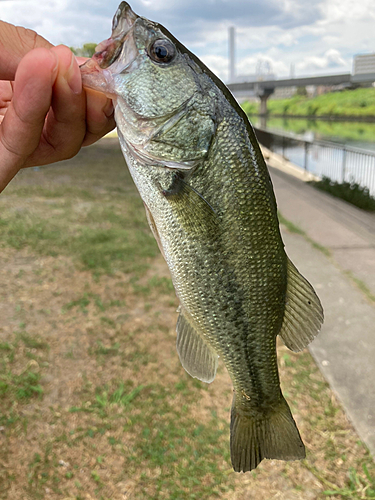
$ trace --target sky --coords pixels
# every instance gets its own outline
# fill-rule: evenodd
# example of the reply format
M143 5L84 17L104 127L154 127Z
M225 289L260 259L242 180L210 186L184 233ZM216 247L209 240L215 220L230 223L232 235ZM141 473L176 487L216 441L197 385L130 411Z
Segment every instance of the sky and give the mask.
M264 72L271 71L279 78L288 77L293 70L295 76L316 75L352 72L354 54L375 53L375 0L134 0L129 2L135 13L162 24L170 31L224 81L228 81L228 28L233 25L236 29L236 75L256 74L257 69ZM112 19L120 0L0 0L0 20L33 29L53 43L78 47L87 42L99 42L110 36Z

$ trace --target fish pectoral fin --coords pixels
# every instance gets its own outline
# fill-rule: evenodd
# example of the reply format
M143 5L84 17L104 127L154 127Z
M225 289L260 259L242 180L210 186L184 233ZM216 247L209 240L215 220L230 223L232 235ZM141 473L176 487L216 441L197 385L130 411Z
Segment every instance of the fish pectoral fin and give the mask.
M145 203L144 204L145 210L148 223L153 235L164 258L166 261L163 248L158 230L155 222L151 212Z
M210 384L214 379L216 374L218 363L218 356L214 350L210 347L190 323L182 310L179 316L176 327L177 333L177 351L183 368L193 377Z
M302 276L290 260L288 258L288 270L286 298L286 304L283 322L280 332L280 336L287 347L293 351L297 352L303 350L316 336L319 332L324 319L322 306L319 299L310 283Z
M186 182L183 175L180 173L175 175L173 181L167 190L162 191L164 195L169 202L183 227L188 231L192 233L199 233L200 238L204 237L213 241L217 239L220 232L220 220L214 209L206 199L196 190Z

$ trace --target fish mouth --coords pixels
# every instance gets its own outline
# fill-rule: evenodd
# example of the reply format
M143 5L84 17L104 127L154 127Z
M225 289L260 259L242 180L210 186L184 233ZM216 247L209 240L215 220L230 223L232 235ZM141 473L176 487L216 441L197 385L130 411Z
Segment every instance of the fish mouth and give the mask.
M136 58L139 53L134 38L134 25L139 16L135 14L128 3L123 1L119 6L113 18L112 25L112 32L111 37L97 45L95 54L82 65L80 66L82 78L83 86L89 88L102 92L112 97L114 93L112 84L113 76L120 73L123 73Z

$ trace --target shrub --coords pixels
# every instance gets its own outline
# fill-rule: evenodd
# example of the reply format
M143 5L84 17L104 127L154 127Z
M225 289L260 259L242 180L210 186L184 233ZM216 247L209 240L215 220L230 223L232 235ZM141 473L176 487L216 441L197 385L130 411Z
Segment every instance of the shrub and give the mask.
M324 176L320 181L311 181L311 184L318 189L325 191L354 205L362 209L369 211L375 211L375 198L371 196L367 187L360 186L358 183L352 181L350 182L344 182L340 183L336 181L332 181L329 177Z

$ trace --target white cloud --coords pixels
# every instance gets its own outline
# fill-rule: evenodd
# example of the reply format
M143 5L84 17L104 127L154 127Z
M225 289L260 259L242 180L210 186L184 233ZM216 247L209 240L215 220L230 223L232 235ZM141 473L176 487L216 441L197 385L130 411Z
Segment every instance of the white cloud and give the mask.
M307 69L310 70L318 69L318 70L330 68L342 68L347 66L347 61L343 58L338 50L334 49L329 49L321 56L308 56L305 60L301 62L296 65L297 69L303 71Z
M228 73L228 60L225 56L207 55L202 55L201 58L202 62L214 73L222 80L226 80Z
M237 73L254 73L258 59L268 60L279 77L288 76L291 63L295 65L296 74L310 74L337 71L343 72L351 70L353 54L371 52L375 49L374 38L375 0L261 0L206 0L164 0L160 3L153 0L131 0L132 8L139 14L164 24L172 33L198 55L222 78L226 79L228 70L228 26L235 25L237 29ZM0 1L0 19L34 29L55 44L61 43L77 46L90 41L99 42L110 35L112 17L120 0L49 0L45 2L38 0Z

